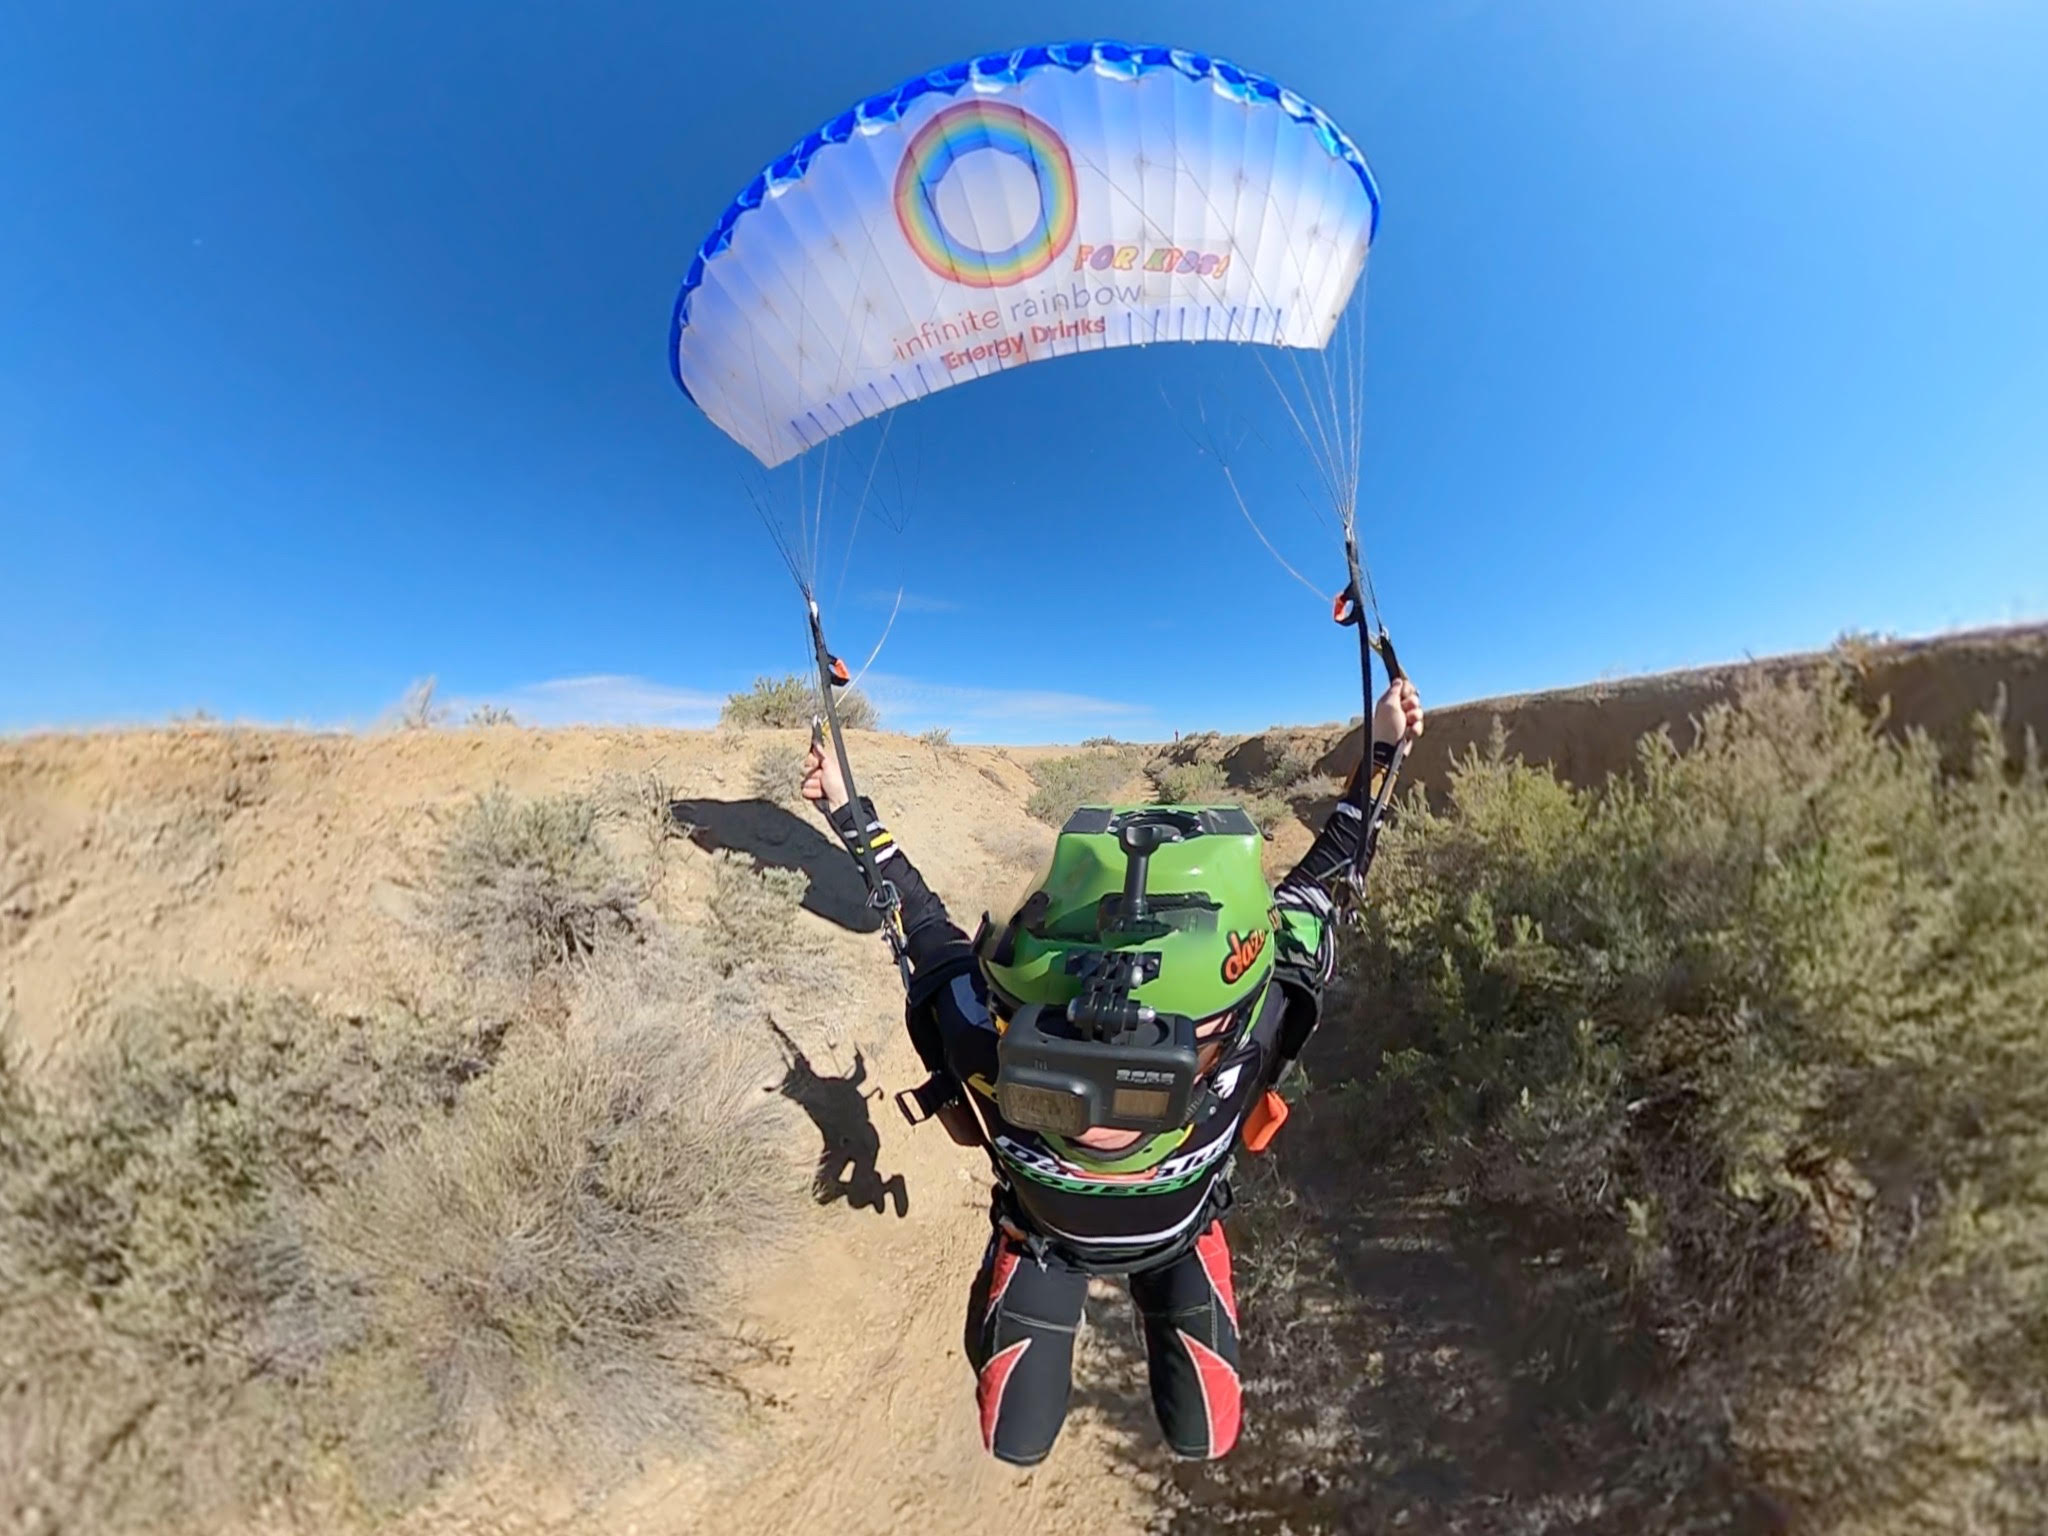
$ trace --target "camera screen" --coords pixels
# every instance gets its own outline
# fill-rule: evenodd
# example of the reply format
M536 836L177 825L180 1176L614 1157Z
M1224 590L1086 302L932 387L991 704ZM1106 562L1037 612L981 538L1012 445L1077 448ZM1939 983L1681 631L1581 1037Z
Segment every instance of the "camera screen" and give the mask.
M1085 1098L1075 1093L1023 1085L998 1083L999 1107L1005 1118L1017 1125L1067 1135L1077 1134L1089 1128L1088 1106Z
M1114 1114L1120 1118L1158 1119L1167 1116L1172 1098L1168 1090L1119 1088L1114 1093L1112 1102Z

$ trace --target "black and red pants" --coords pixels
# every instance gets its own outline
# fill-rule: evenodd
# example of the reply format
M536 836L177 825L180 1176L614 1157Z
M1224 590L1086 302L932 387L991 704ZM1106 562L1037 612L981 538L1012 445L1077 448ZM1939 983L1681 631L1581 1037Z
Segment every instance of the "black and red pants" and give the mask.
M1019 1465L1035 1465L1051 1451L1068 1409L1074 1346L1087 1294L1088 1273L1049 1253L1037 1258L1009 1232L997 1227L971 1293L966 1333L968 1357L978 1373L977 1397L985 1446L1000 1460ZM1215 1459L1228 1453L1237 1439L1241 1416L1237 1323L1229 1250L1221 1223L1212 1220L1192 1247L1170 1263L1129 1275L1129 1286L1146 1350L1153 1408L1169 1448L1183 1458Z

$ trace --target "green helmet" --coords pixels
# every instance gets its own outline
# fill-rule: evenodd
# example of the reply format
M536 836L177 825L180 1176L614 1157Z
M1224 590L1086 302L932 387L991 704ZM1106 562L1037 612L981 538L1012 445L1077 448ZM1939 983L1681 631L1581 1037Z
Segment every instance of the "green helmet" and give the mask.
M1145 979L1128 993L1133 1002L1198 1021L1202 1043L1229 1049L1250 1030L1274 966L1274 897L1262 870L1263 837L1238 806L1140 806L1082 807L1062 827L1047 870L1003 929L985 932L978 953L996 1013L1004 1024L1027 1004L1067 1005L1082 995L1091 958L1108 952L1142 956ZM1148 1156L1163 1156L1186 1137L1184 1129L1116 1155L1116 1167L1143 1167ZM1142 878L1142 920L1130 922L1125 913L1133 864ZM1132 827L1141 823L1157 842L1137 861L1125 851Z

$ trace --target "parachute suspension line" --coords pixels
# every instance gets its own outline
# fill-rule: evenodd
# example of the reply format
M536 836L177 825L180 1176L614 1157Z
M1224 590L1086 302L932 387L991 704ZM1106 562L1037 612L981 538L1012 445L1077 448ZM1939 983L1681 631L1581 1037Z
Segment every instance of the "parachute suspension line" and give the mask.
M791 578L801 592L807 591L807 584L800 556L790 540L781 521L774 515L766 488L749 480L745 485L746 493L759 521L768 535Z
M1283 347L1300 389L1299 405L1256 343L1250 348L1290 419L1323 483L1325 495L1347 530L1352 530L1359 470L1362 414L1361 390L1347 387L1348 420L1339 400L1335 375L1326 352L1319 356L1330 415L1326 421L1296 347ZM1196 448L1215 456L1240 511L1264 547L1287 572L1322 601L1329 601L1327 594L1286 560L1255 518L1212 429L1208 445L1196 438ZM1197 187L1215 225L1226 227L1230 225L1205 185L1177 160L1177 171ZM1139 203L1106 175L1105 179L1162 240L1170 237ZM1254 294L1270 308L1271 297L1254 275ZM1232 251L1242 260L1245 254L1233 238ZM1198 404L1205 429L1208 425L1206 409ZM1319 521L1323 520L1312 498L1307 498ZM1346 381L1349 386L1355 375L1347 368ZM1256 265L1246 260L1246 269L1255 273ZM1304 275L1297 258L1296 275Z
M1370 784L1371 731L1375 705L1371 660L1377 653L1388 672L1390 685L1406 678L1379 609L1376 593L1358 545L1358 499L1363 465L1364 355L1361 318L1365 307L1367 272L1360 272L1358 294L1336 326L1337 359L1333 362L1327 345L1319 357L1321 390L1312 382L1295 348L1283 347L1300 393L1290 390L1260 347L1251 349L1316 468L1342 528L1348 583L1331 608L1338 624L1356 626L1360 634L1362 762L1351 793L1362 816L1361 834L1345 883L1354 920L1362 914L1366 867L1409 748L1404 735L1368 804L1360 803ZM1280 564L1311 590L1319 590L1280 556L1252 514L1221 451L1216 454L1245 519ZM1203 198L1220 223L1220 212L1204 190ZM1255 289L1264 303L1271 299L1255 279Z
M1218 460L1226 482L1241 513L1266 550L1285 571L1320 600L1327 598L1325 592L1290 563L1280 552L1252 514L1245 498L1236 481L1233 470L1227 461Z
M1197 436L1183 425L1197 451L1215 459L1243 517L1266 550L1285 571L1322 602L1329 601L1328 594L1303 574L1285 558L1255 517L1236 479L1229 457L1209 422L1206 405L1197 399L1197 412L1208 435L1206 439ZM1162 384L1161 391L1171 412L1172 403Z
M1315 430L1313 435L1303 422L1288 391L1281 385L1263 356L1259 358L1324 479L1333 503L1344 504L1334 474L1336 454L1330 434L1315 407L1314 394L1293 348L1281 348L1288 353ZM1077 154L1076 158L1098 174L1104 182L1162 243L1172 243L1173 236L1120 182L1091 157ZM1232 227L1201 179L1190 172L1184 160L1175 155L1176 178L1197 188L1215 227ZM1232 254L1245 265L1246 270L1256 274L1256 268L1234 238L1230 242ZM1254 292L1260 303L1279 311L1254 275ZM1302 271L1297 259L1297 275Z
M867 820L853 775L833 692L850 681L846 668L827 646L816 597L807 590L805 596L812 645L818 671L821 719L813 718L813 745L822 745L821 725L828 730L837 764L855 816L851 847L868 893L868 905L878 913L904 988L908 993L911 975L901 915L901 899L894 885L881 876L868 833Z
M815 467L807 454L797 460L795 533L775 515L769 489L750 480L745 485L747 496L803 599L818 683L818 708L813 717L812 745L822 747L826 734L855 814L852 848L871 906L877 913L905 989L911 980L898 891L881 873L869 836L836 702L836 691L855 681L826 643L815 585L823 553L823 522L831 488L830 441L822 445ZM904 597L899 590L896 607L866 666L878 657ZM862 501L872 486L874 470L871 465Z
M856 687L872 667L886 644L903 604L905 589L899 586L889 618L880 637L866 660L852 678L848 686Z
M1363 709L1361 736L1362 761L1350 795L1362 818L1360 835L1345 882L1353 921L1362 920L1367 863L1376 843L1409 749L1410 740L1404 733L1368 802L1365 798L1371 779L1372 724L1375 705L1372 678L1372 658L1377 654L1386 671L1390 688L1406 677L1383 619L1369 568L1360 551L1356 497L1343 510L1344 543L1349 585L1332 610L1338 624L1356 626L1359 638ZM1346 356L1347 383L1357 398L1362 392L1362 358ZM1348 429L1354 464L1358 464L1362 411L1356 405ZM1347 348L1363 352L1354 338L1347 338Z
M1300 390L1299 402L1282 382L1259 346L1253 345L1254 355L1275 390L1323 479L1332 506L1341 516L1355 501L1359 461L1355 452L1347 457L1343 450L1347 439L1345 413L1339 401L1335 375L1325 349L1318 357L1329 415L1326 419L1297 347L1282 347ZM1232 227L1201 179L1187 172L1185 162L1177 161L1177 171L1198 188L1214 224ZM1256 274L1256 263L1246 261L1247 270L1253 273L1254 294L1263 305L1280 312ZM1299 256L1289 247L1298 280L1307 276ZM1360 414L1355 395L1350 402L1354 419ZM1245 254L1233 239L1232 249L1241 259Z
M835 589L835 599L843 592L861 522L874 489L876 475L888 447L889 435L896 419L893 413L883 418L875 453L869 463L860 494L853 511L853 523L847 535L845 552Z
M1327 439L1322 431L1320 419L1316 414L1306 378L1298 358L1288 358L1301 382L1304 399L1300 405L1263 353L1255 352L1254 356L1288 415L1323 483L1324 491L1333 509L1341 515L1349 500L1337 476L1334 455L1326 450ZM1316 430L1302 419L1305 408Z

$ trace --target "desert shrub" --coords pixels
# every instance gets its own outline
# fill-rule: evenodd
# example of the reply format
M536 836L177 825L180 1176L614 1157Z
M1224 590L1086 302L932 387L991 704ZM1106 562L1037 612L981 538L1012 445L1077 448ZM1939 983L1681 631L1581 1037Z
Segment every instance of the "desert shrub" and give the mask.
M449 709L436 701L437 679L428 675L409 685L392 715L398 728L409 730L425 730L444 724L449 716Z
M630 888L641 889L657 881L666 848L686 836L686 829L677 819L676 808L680 793L659 766L635 772L617 771L604 775L593 789L594 828L616 827L621 845L638 861L619 873Z
M597 801L586 795L520 800L500 788L472 800L456 820L442 848L431 893L431 916L444 933L461 941L486 969L525 973L593 951L602 938L631 932L640 921L644 882L628 873L602 838Z
M757 798L774 803L793 803L800 799L799 788L807 753L802 749L786 742L765 747L755 756L752 767L752 789Z
M953 746L950 727L939 726L930 728L920 734L917 739L922 744L931 749L935 756L941 756L950 751Z
M751 1262L789 1226L804 1173L792 1159L788 1103L762 1091L779 1070L765 1031L740 1028L704 995L705 958L692 946L676 940L606 948L579 978L567 1028L530 1039L437 1119L320 1210L313 1220L315 1256L372 1303L364 1340L333 1376L337 1416L356 1430L358 1494L373 1508L401 1505L463 1459L479 1429L508 1446L575 1457L583 1473L626 1456L652 1435L695 1437L704 1432L706 1387L725 1363L713 1319L736 1258Z
M1108 802L1122 790L1138 766L1130 752L1091 750L1035 762L1029 770L1037 787L1025 806L1028 814L1040 821L1057 827L1083 805Z
M25 1136L34 1105L27 1078L26 1049L19 1037L11 1007L0 1002L0 1168L6 1167L16 1158L18 1142Z
M1038 870L1049 860L1054 840L1041 826L1030 823L998 823L976 827L975 838L980 847L995 861L1006 868Z
M1229 797L1241 806L1261 833L1270 838L1281 822L1293 814L1292 803L1286 794L1261 790Z
M782 1067L759 1020L805 945L787 932L802 879L743 867L722 873L726 930L748 944L679 935L611 896L621 877L596 838L589 801L517 803L494 795L450 826L432 904L444 936L467 952L513 951L551 977L560 1015L538 1012L539 987L511 990L512 1014L469 1006L485 989L456 995L446 1010L338 1017L299 997L173 991L115 1016L33 1080L0 1037L0 1523L27 1533L236 1529L261 1510L267 1526L374 1524L484 1460L525 1452L600 1486L652 1432L702 1442L739 1347L715 1318L736 1272L801 1209L806 1181L775 1084Z
M1230 794L1223 769L1219 763L1210 761L1160 764L1152 770L1155 792L1163 803L1189 805L1209 804L1238 798Z
M728 976L750 969L778 977L788 972L810 946L797 920L809 884L808 877L799 870L773 866L759 866L745 853L721 848L712 854L714 889L710 907L718 971Z
M514 713L509 709L486 702L474 707L467 718L466 724L473 727L512 726L518 724Z
M464 1081L487 1069L498 1036L402 1018L332 1018L289 996L220 997L186 988L122 1011L74 1051L43 1093L13 1107L0 1174L0 1420L6 1486L25 1502L10 1513L24 1530L157 1528L212 1519L224 1510L274 1494L300 1474L287 1445L311 1443L303 1421L317 1406L297 1391L350 1342L349 1307L311 1269L298 1225L301 1211L372 1168L383 1151L450 1102Z
M1263 834L1270 836L1280 821L1293 813L1288 791L1312 775L1312 763L1286 761L1286 772L1277 780L1269 775L1246 789L1231 789L1222 763L1213 760L1177 761L1162 758L1149 768L1158 799L1167 804L1229 804L1241 806Z
M787 729L808 728L821 713L816 683L794 674L786 674L780 678L757 677L751 689L729 695L721 709L720 725L744 729L775 728ZM847 729L870 730L880 729L879 710L856 688L845 688L836 692L834 702L841 725Z
M1668 1444L1724 1444L1813 1530L2025 1530L2048 1481L2048 1014L2048 790L2037 762L2009 763L1987 721L1973 774L1950 779L1925 739L1890 740L1835 681L1759 686L1705 716L1691 751L1646 738L1634 777L1577 792L1495 750L1460 764L1441 814L1415 801L1386 842L1350 980L1371 1005L1349 1024L1371 1070L1351 1095L1360 1150L1435 1163L1543 1252L1544 1292L1575 1315L1580 1343L1531 1370L1622 1372Z
M1297 743L1288 742L1261 777L1259 787L1268 792L1282 794L1296 790L1316 776L1316 756Z
M878 707L857 688L845 688L835 694L835 705L843 729L876 731L883 727Z

